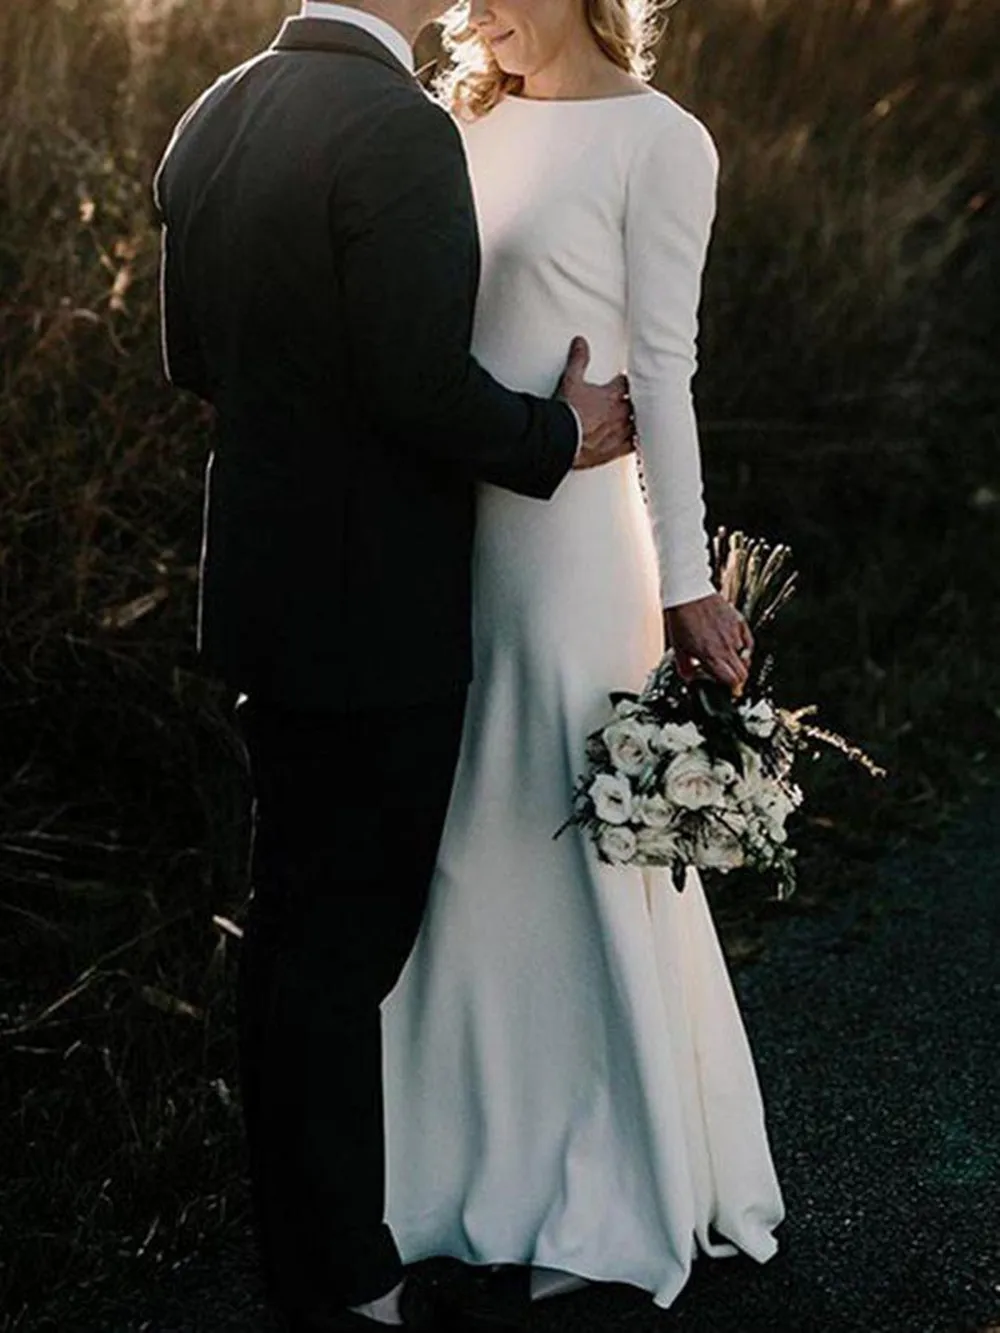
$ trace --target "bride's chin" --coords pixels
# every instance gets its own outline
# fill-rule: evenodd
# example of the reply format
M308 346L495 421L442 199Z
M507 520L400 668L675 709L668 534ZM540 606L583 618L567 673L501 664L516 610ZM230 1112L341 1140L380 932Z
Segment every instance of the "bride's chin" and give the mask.
M530 77L533 72L533 66L521 65L501 64L500 68L503 74L507 76L519 78L523 81Z
M504 75L519 77L525 77L526 70L510 64L511 56L505 52L499 51L495 48L491 48L491 55L496 64Z

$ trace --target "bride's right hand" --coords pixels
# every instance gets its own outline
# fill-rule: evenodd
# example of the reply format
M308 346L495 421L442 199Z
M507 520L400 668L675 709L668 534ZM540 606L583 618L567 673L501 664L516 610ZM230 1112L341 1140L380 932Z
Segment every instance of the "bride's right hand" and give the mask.
M742 614L717 592L708 596L667 609L664 613L665 629L668 641L675 651L678 669L683 679L690 680L702 670L730 687L738 698L746 687L754 644L753 636Z
M626 376L620 375L602 386L587 382L584 377L590 358L589 346L584 338L578 336L572 340L567 364L557 393L577 411L583 428L582 444L573 466L575 470L590 469L626 456L635 450L635 429Z

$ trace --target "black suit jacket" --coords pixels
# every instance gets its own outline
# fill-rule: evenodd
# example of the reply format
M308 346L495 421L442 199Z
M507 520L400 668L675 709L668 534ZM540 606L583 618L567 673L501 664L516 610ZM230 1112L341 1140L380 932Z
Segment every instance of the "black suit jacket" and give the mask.
M215 405L216 435L207 468L196 643L202 663L239 690L301 708L350 708L431 698L466 684L471 674L470 560L477 478L538 498L549 498L571 465L577 441L576 421L566 404L511 392L494 381L468 354L481 259L471 191L458 127L382 44L354 26L295 17L286 21L273 47L221 78L183 115L157 172L153 192L164 229L161 284L164 357L169 378Z

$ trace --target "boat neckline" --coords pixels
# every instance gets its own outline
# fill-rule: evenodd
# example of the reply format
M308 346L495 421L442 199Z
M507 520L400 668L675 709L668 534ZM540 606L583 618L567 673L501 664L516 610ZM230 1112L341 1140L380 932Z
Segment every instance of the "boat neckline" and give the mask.
M509 102L515 102L531 105L552 105L569 106L592 105L611 102L635 101L657 96L655 88L643 92L586 98L531 98L515 94L507 94L503 100Z

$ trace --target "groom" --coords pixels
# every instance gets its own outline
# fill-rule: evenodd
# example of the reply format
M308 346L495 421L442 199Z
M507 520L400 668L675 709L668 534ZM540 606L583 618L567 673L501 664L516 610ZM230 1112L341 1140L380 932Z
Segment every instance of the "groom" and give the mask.
M404 1274L384 1213L380 1005L399 977L420 924L454 774L471 661L470 562L476 480L545 500L570 471L618 459L633 446L625 383L586 384L587 345L577 340L556 399L543 400L501 388L468 354L480 266L476 222L458 127L413 78L412 41L445 7L441 0L375 0L350 8L309 1L268 50L218 80L180 120L155 177L154 196L163 225L162 330L167 375L215 406L216 434L207 469L197 640L203 664L241 694L236 712L248 750L254 789L253 888L238 975L238 1038L256 1235L269 1296L298 1333L434 1324Z

